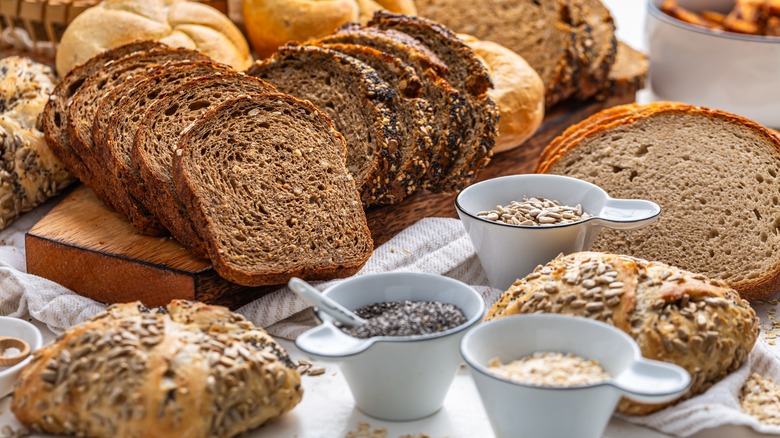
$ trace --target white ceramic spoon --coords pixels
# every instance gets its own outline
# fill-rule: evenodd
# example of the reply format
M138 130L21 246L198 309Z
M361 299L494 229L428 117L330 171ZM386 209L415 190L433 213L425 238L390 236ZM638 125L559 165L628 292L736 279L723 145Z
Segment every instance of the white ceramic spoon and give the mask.
M357 326L367 324L366 320L360 317L333 300L324 296L315 288L303 280L295 277L289 280L288 285L296 294L309 304L318 308L332 317L336 320L348 326Z

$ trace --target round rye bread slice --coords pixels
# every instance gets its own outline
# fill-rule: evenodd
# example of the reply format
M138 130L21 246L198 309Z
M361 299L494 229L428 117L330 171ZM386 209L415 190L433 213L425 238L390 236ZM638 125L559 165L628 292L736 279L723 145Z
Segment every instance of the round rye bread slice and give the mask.
M537 171L576 177L599 185L613 197L650 199L662 206L662 214L656 223L642 230L626 232L603 230L593 246L594 250L625 254L660 261L725 281L747 300L764 299L780 288L780 185L777 180L780 173L780 137L769 130L747 119L720 111L680 104L662 102L649 105L629 105L597 114L570 129L550 145L554 150L546 151Z
M173 175L179 196L186 206L200 235L204 238L209 256L217 272L226 279L247 286L282 284L294 276L311 280L344 277L356 273L372 254L373 244L355 184L344 163L346 144L330 119L311 104L287 95L273 93L247 96L229 100L204 114L184 135L174 158Z

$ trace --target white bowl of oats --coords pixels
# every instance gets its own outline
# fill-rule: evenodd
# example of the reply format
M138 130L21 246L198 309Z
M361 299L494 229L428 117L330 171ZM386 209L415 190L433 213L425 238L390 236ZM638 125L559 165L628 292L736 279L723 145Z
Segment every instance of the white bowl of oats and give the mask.
M505 317L478 326L465 335L461 342L461 353L470 370L494 431L497 437L527 436L532 437L601 437L621 396L644 403L661 403L671 401L683 394L690 384L690 374L679 366L643 358L636 342L629 336L613 326L591 319L554 314L536 314Z
M657 219L661 211L658 205L647 200L614 199L597 186L585 181L565 176L541 174L527 174L501 177L480 182L464 189L456 198L455 206L492 287L505 290L517 280L532 272L536 266L547 263L561 253L568 254L589 249L602 227L626 230L636 230L649 225Z

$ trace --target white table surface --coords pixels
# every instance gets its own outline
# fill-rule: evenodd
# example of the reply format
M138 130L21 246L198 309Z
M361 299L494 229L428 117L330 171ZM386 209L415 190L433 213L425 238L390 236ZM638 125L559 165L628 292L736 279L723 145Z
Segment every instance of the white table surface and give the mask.
M250 433L249 437L260 438L282 437L313 438L344 437L348 432L357 430L359 422L369 423L372 429L385 428L388 437L425 434L433 438L441 437L488 438L493 436L483 407L480 401L473 382L463 366L459 371L440 411L425 419L409 422L387 422L368 417L355 408L353 399L337 365L320 363L328 369L322 376L303 376L304 397L301 404L281 418ZM618 28L617 37L643 52L645 48L644 33L645 0L603 0L614 16ZM613 438L646 438L663 437L667 435L614 418L603 436ZM696 436L703 437L725 437L734 438L760 435L747 428L735 427L704 431ZM0 259L17 266L23 251L23 242L12 242L0 252ZM17 430L20 426L9 410L10 397L0 399L0 426L9 425ZM288 351L294 360L306 358L291 342L281 340L282 344ZM763 320L769 306L755 306ZM46 342L54 336L41 324ZM651 100L649 93L643 92L637 98L641 101Z

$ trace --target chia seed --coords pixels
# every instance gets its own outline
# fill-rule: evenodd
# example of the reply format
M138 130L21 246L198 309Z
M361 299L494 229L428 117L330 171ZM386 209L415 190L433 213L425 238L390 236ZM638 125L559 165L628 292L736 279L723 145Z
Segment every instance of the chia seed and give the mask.
M455 305L433 301L406 301L400 302L383 302L370 305L357 309L355 313L368 321L364 326L349 327L337 324L340 329L351 336L363 339L378 336L411 336L431 334L448 330L464 324L467 320L462 310Z

